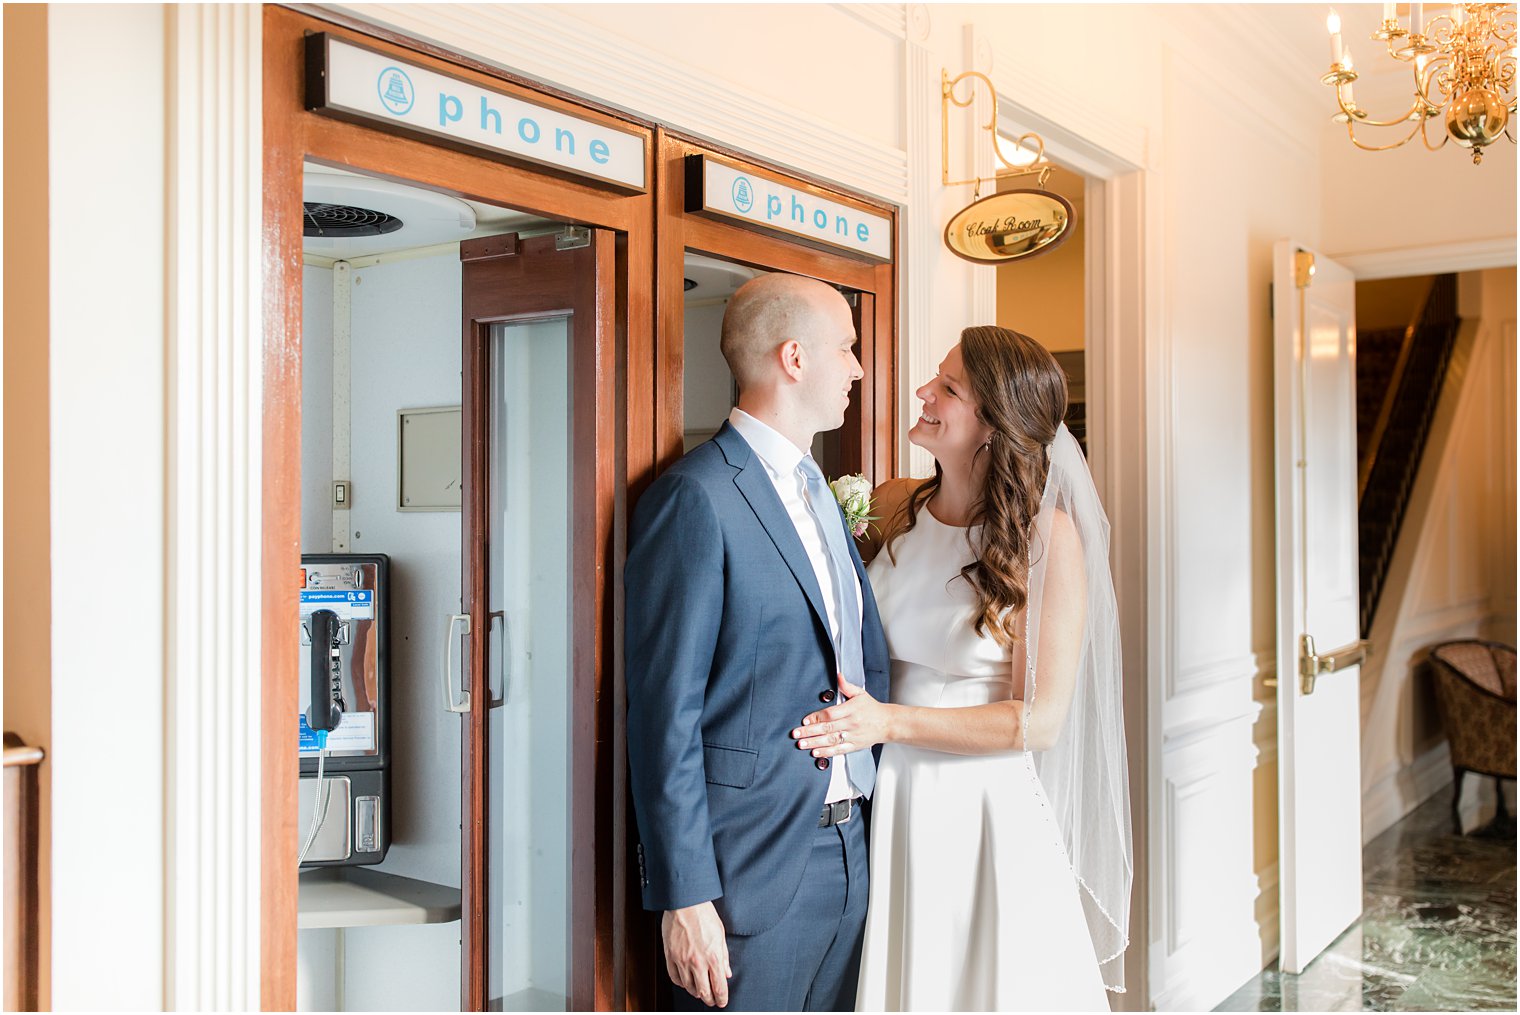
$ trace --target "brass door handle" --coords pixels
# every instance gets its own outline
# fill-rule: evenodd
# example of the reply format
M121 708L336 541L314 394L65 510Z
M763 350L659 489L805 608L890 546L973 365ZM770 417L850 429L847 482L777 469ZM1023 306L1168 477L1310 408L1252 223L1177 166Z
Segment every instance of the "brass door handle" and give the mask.
M1305 634L1300 639L1299 674L1302 693L1306 695L1313 693L1316 679L1319 675L1346 669L1363 664L1371 653L1371 642L1361 639L1339 649L1322 654L1318 653L1312 636Z

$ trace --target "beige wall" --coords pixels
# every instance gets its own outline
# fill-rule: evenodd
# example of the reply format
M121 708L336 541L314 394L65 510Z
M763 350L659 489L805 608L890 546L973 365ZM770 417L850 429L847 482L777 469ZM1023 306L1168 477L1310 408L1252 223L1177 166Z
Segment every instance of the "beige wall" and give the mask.
M1084 271L1087 229L1084 179L1076 173L1059 169L1053 173L1046 189L1063 196L1072 203L1077 219L1071 236L1054 251L1029 260L973 270L996 272L997 283L997 324L1029 335L1053 352L1081 351L1085 344L1085 306ZM1035 185L1030 179L1004 181L997 190L1034 189Z
M4 396L4 710L6 730L18 733L27 743L51 750L49 359L47 6L7 4L4 10ZM52 758L40 766L40 953L42 1009L50 1007L51 930Z
M1407 327L1421 308L1434 276L1407 277L1361 281L1356 284L1356 324L1359 332Z
M1447 782L1451 775L1429 677L1418 667L1430 645L1457 637L1493 637L1513 644L1515 632L1516 271L1512 268L1462 274L1459 287L1463 326L1390 570L1388 584L1370 633L1375 655L1361 671L1364 835L1371 838Z
M1440 152L1427 152L1418 139L1397 150L1375 153L1355 149L1346 139L1344 127L1327 125L1322 172L1324 218L1323 249L1334 256L1502 239L1514 246L1516 214L1516 147L1504 139L1490 146L1482 164L1474 167L1469 154L1450 143ZM1436 196L1459 195L1463 213L1449 214ZM1401 98L1407 108L1408 93Z

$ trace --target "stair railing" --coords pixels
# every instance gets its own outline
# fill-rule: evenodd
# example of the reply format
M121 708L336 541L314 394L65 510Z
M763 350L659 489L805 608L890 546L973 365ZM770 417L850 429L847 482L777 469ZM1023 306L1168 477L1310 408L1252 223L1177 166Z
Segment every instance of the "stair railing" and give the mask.
M1418 305L1405 330L1393 371L1383 397L1364 453L1359 463L1358 490L1359 500L1365 494L1380 447L1392 414L1419 327L1429 306L1436 279L1433 275L1427 283Z

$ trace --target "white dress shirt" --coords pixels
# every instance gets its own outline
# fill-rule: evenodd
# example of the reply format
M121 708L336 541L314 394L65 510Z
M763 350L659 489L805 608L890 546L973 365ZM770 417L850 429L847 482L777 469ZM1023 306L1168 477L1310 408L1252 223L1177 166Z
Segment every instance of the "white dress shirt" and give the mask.
M735 406L728 421L750 446L765 468L806 552L821 591L831 635L837 645L839 638L839 622L833 574L822 530L806 499L805 480L799 466L806 453L778 431ZM846 764L830 764L830 786L824 802L833 802L860 795L853 787L848 777ZM851 567L845 579L857 583L856 600L863 614L863 597L859 591L859 577ZM860 624L863 618L858 616L855 623Z

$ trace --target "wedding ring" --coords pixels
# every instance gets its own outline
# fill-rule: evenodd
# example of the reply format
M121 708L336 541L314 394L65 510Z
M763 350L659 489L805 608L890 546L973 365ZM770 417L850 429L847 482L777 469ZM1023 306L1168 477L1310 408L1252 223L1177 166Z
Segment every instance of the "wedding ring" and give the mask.
M838 731L838 740L841 744L848 740L848 734L844 731Z

